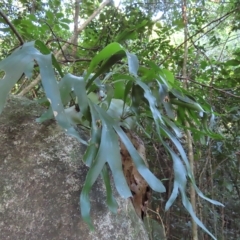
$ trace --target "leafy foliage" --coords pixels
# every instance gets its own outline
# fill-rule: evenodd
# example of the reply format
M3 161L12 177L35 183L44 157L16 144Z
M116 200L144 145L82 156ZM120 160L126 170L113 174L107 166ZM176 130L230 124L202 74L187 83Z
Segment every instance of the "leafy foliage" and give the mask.
M206 198L196 186L195 181L192 175L186 155L183 148L178 139L181 133L174 120L175 111L180 107L184 112L188 108L194 118L198 120L197 113L201 112L207 115L208 110L185 95L181 87L175 88L175 81L170 72L161 69L149 61L150 70L146 68L142 78L146 79L150 72L154 80L147 83L138 76L139 65L137 56L130 53L118 43L113 43L109 45L93 58L84 77L77 77L70 74L65 75L58 84L52 65L52 54L41 54L34 46L35 42L30 42L17 49L7 58L0 63L0 69L6 73L4 77L0 82L0 109L2 110L9 91L23 74L30 77L35 60L38 64L44 90L51 107L38 121L43 121L54 116L60 126L65 129L66 133L75 137L82 143L89 146L83 159L90 168L80 197L81 213L86 222L93 227L90 218L90 210L89 193L93 184L102 172L107 190L107 203L110 210L116 212L116 202L112 195L109 180L105 166L107 162L113 174L115 186L121 196L127 198L132 196L123 174L119 148L118 137L123 142L131 156L139 172L154 191L165 192L165 187L148 169L121 127L126 119L122 119L122 110L117 118L110 114L103 103L107 101L107 109L111 106L111 102L115 101L112 94L106 93L106 100L100 104L91 100L89 95L99 83L98 77L108 71L119 60L126 58L129 74L120 76L124 85L129 87L124 89L120 88L124 101L122 106L117 105L117 109L128 104L132 105L131 115L135 115L139 119L144 112L148 113L153 120L160 140L170 154L174 163L174 170L175 174L174 187L171 197L166 205L166 210L170 207L178 195L178 189L181 193L183 204L198 225L214 238L192 211L192 207L186 196L186 180L189 178L200 196L214 204L221 205L217 202ZM91 128L91 139L89 143L85 142L76 130L76 123L83 123L83 118ZM70 92L75 95L81 112L71 109L74 114L64 108L70 100ZM174 144L180 155L177 155L164 139L169 138ZM155 97L152 93L150 82L156 83L159 89ZM164 116L161 106L164 102L168 115ZM205 135L212 132L208 129L204 129L198 133ZM45 46L37 42L37 46L44 50ZM170 99L166 105L166 96ZM16 66L15 71L11 71L13 66ZM115 84L114 76L111 80ZM185 167L181 160L185 161Z
M137 129L146 135L146 141L153 145L160 144L164 146L173 160L173 167L168 160L168 167L175 170L168 177L160 175L163 163L161 157L156 172L167 188L166 179L170 182L171 177L174 173L175 179L172 196L165 201L167 208L173 205L174 215L168 214L171 219L163 219L167 226L169 238L175 234L177 225L183 238L191 238L183 232L186 223L175 219L180 200L174 201L179 191L183 194L181 200L191 214L192 210L186 197L186 180L190 180L195 186L196 191L201 195L192 177L184 150L184 137L183 130L190 129L195 146L194 150L196 182L208 197L220 199L227 204L231 202L232 209L238 204L239 194L239 127L239 51L238 46L239 16L239 3L235 1L217 3L200 1L188 3L188 60L187 65L188 79L182 78L183 54L181 33L184 25L181 14L182 2L134 1L123 1L119 8L110 5L82 31L77 43L76 54L72 56L72 50L76 46L70 45L57 59L50 53L59 51L72 34L71 30L73 19L72 13L74 6L69 2L55 0L46 2L20 0L17 5L14 1L4 1L0 3L0 9L4 11L13 25L26 41L37 40L31 46L27 44L20 49L15 49L19 45L11 29L4 19L0 19L1 46L0 51L1 65L0 76L6 75L0 82L0 103L2 108L8 92L18 93L34 79L40 71L44 77L43 82L27 93L28 97L38 99L46 106L50 104L44 97L47 91L54 102L54 109L60 111L58 118L59 124L83 143L88 145L83 161L91 168L98 154L103 133L108 136L104 129L109 125L114 139L122 134L116 126L132 127L134 122ZM237 239L226 219L234 219L229 207L225 212L197 201L204 209L202 221L218 238ZM112 211L116 211L116 203L112 196L105 164L102 173L106 185L108 206ZM85 20L96 8L95 1L82 1L80 15ZM91 130L91 138L89 142L84 141L75 129L75 125L80 123ZM37 120L41 122L54 116L53 108L51 108ZM74 106L70 107L69 103L73 97L82 111L77 112ZM104 94L104 99L100 102L95 92L99 88ZM155 22L151 18L161 10L162 16L160 21ZM86 187L86 193L83 199L87 205L91 184ZM187 89L182 88L182 82L187 83ZM197 213L202 215L202 208L198 207ZM233 200L229 200L228 192L232 195ZM200 231L199 238L206 238ZM52 90L57 93L56 98L52 95ZM87 208L86 219L90 221ZM43 68L48 61L46 72ZM96 177L93 172L89 179ZM21 78L23 73L28 79ZM11 71L13 67L20 71ZM167 191L173 190L171 185ZM53 86L48 86L50 80ZM61 107L56 105L60 101ZM155 161L155 155L151 162ZM168 139L174 143L169 143Z

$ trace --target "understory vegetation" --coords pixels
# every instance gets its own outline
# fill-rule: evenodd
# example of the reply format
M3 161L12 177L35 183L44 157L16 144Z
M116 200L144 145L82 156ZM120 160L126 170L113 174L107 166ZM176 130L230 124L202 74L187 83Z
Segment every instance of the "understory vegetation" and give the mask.
M0 112L2 111L9 93L31 99L46 107L46 112L36 121L41 122L54 117L58 124L70 135L76 138L87 147L83 160L89 169L80 197L81 215L90 228L94 227L91 221L89 192L98 177L102 176L106 185L107 203L110 211L117 212L117 203L113 196L110 181L113 176L115 188L124 199L133 196L123 172L121 156L119 149L119 138L126 147L138 171L153 191L145 215L155 223L154 228L162 227L165 239L240 239L240 149L240 47L239 43L240 31L240 1L173 1L165 2L140 0L132 1L68 1L52 0L48 1L6 0L0 2ZM147 155L147 164L137 151L129 138L128 131L136 133L144 143ZM91 136L90 141L85 141L76 129L78 126L87 130ZM159 239L159 236L150 236L150 239Z

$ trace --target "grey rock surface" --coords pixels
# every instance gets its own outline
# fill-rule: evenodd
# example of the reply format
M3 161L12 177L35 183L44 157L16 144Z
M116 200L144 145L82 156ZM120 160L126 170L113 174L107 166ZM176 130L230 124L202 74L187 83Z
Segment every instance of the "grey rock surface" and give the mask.
M73 138L66 135L61 128L57 126L54 120L50 120L41 124L36 123L35 119L40 116L44 109L34 102L26 99L27 98L10 97L7 102L3 112L0 116L0 239L9 240L76 240L81 239L86 240L105 239L103 240L114 239L140 239L138 240L148 239L144 226L141 220L137 217L130 201L121 199L116 193L116 199L119 205L118 214L112 214L108 209L105 203L106 196L105 188L100 178L93 188L91 195L91 214L95 227L95 231L91 232L88 227L81 218L79 207L79 197L85 178L88 169L84 165L81 160L85 148Z

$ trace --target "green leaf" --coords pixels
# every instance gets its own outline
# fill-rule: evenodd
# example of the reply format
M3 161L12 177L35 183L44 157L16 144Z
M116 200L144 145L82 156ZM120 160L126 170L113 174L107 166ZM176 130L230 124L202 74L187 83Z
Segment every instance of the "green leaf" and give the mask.
M199 196L208 201L216 205L222 206L224 205L218 202L208 198L204 196L200 190L197 187L195 183L195 181L192 173L191 170L189 162L185 152L181 144L177 139L165 126L161 124L161 128L171 140L173 142L177 149L180 154L180 155L186 166L188 176L192 183L195 189ZM160 137L161 139L161 136ZM162 142L163 144L163 141Z
M21 77L24 72L26 72L29 74L30 70L31 71L30 67L34 65L29 63L33 62L33 58L32 54L34 54L35 50L33 47L34 43L35 42L29 42L31 43L26 43L22 46L18 48L9 56L5 59L0 62L0 71L4 71L6 73L5 74L4 78L0 79L0 113L1 113L5 103L8 94L13 87L16 83ZM13 69L13 65L14 67L14 72Z
M186 194L186 190L187 176L185 168L180 159L170 148L167 144L163 144L168 150L172 157L174 163L173 165L175 178L174 179L174 186L173 191L165 207L165 211L167 211L171 205L172 205L176 198L178 194L178 190L180 190L182 198L182 202L184 206L191 216L196 223L207 233L214 239L216 239L207 229L203 224L197 217L193 209L191 204L187 198Z
M121 197L126 198L132 196L131 192L127 184L124 174L123 175L122 164L121 155L120 155L118 138L116 134L112 129L108 127L104 123L102 133L102 139L101 144L103 144L102 149L104 150L100 153L102 153L102 157L107 161L113 174L113 176L116 188Z
M122 43L124 41L128 39L131 39L135 34L135 30L137 29L133 28L135 29L126 29L122 31L116 36L115 41L116 42Z
M35 15L33 14L29 14L28 17L31 21L38 21Z
M66 74L59 84L59 88L61 93L61 98L63 98L63 96L69 95L72 91L76 95L78 100L78 104L80 108L80 112L86 117L86 119L90 120L89 110L88 99L86 92L86 85L83 77L78 77L71 74Z
M186 108L199 111L201 112L204 111L202 107L199 104L195 103L188 103L184 101L179 100L175 98L171 98L170 101L171 104L184 107L185 108Z
M149 106L151 110L153 117L155 120L156 123L159 119L163 124L163 122L160 111L156 108L157 104L156 99L153 95L149 87L138 78L137 80L136 78L136 82L144 91L144 96L148 101L149 102Z
M39 65L42 82L45 92L49 102L51 103L52 110L55 117L59 125L64 129L65 129L66 133L76 138L82 143L86 145L87 145L86 141L81 138L79 134L75 129L70 123L64 110L62 103L58 86L54 73L52 66L52 58L51 54L47 55L41 55L36 49L35 51L37 52L35 58Z
M61 22L68 24L72 23L72 20L66 18L62 18L64 19L61 19Z
M75 137L84 144L87 144L86 141L82 140L79 134L70 123L66 115L63 107L57 82L55 78L54 72L52 66L52 55L42 55L34 46L35 42L30 42L25 44L20 48L16 49L11 55L0 63L0 69L4 71L6 76L0 82L0 112L1 112L5 102L8 93L24 72L29 72L29 63L35 60L37 61L39 65L42 82L46 95L48 99L51 104L52 110L57 121L59 125L65 129L66 133ZM13 72L12 70L12 65L17 66Z
M134 147L129 139L122 129L119 126L115 125L114 128L117 133L122 141L123 143L126 147L133 160L136 167L138 171L147 182L149 185L153 190L162 193L160 192L165 192L166 190L164 186L161 182L162 181L158 180L146 166L143 160L140 156L136 149Z
M33 73L34 63L32 60L31 62L28 63L30 64L27 64L25 69L24 72L25 76L29 79L31 79Z
M102 148L103 150L103 156L106 160L110 166L111 170L114 174L113 176L114 178L115 185L119 193L122 197L127 198L131 196L131 193L127 185L126 180L123 174L122 167L122 162L119 150L119 144L117 135L114 131L112 127L112 125L117 132L116 128L115 123L116 124L112 118L103 110L100 107L96 106L95 107L101 117L102 123L103 123L102 138L100 149L99 152ZM121 129L120 126L118 130ZM130 145L134 148L132 144ZM106 152L108 152L107 156Z
M107 95L102 103L103 104L107 105L106 106L106 109L108 109L114 96L114 90L111 85L106 84L105 87L105 88Z
M184 102L188 104L185 106L188 106L194 108L199 111L205 112L205 110L199 105L201 104L199 104L188 97L184 95L182 95L184 94L174 89L173 90L172 88L171 93L174 95L179 99ZM171 100L172 102L172 99ZM179 103L180 105L180 102Z
M52 22L54 18L54 14L50 11L48 11L50 10L46 11L46 16L48 21L51 22Z
M66 74L61 80L59 84L57 85L59 89L60 94L62 103L65 105L71 100L71 92L72 92L77 96L79 108L80 108L80 112L78 112L74 109L65 109L65 113L67 113L67 117L69 122L74 125L78 123L83 123L83 115L90 123L90 117L88 105L88 98L86 93L85 82L83 78L84 77L78 77L70 74ZM38 122L42 122L53 117L53 113L52 109L49 109L48 111L44 113L41 117L37 119ZM82 141L86 143L86 142L82 140Z
M90 218L90 203L89 194L92 187L102 170L104 165L105 165L105 158L102 157L103 153L102 154L102 149L100 146L100 149L96 157L96 159L91 166L87 174L85 182L80 195L80 204L81 214L83 218L84 221L89 225L90 229L94 229L92 222Z
M180 185L181 187L181 188L184 192L185 193L186 184L187 180L186 170L179 157L173 151L164 141L163 144L165 148L166 148L171 155L173 161L174 175L174 185L172 193L165 206L165 211L167 211L171 206L177 197L179 188Z
M93 184L96 180L103 168L106 161L108 163L113 173L114 182L118 192L124 198L128 198L132 195L128 186L122 170L122 163L120 154L119 150L119 146L118 139L116 134L111 127L114 123L113 121L99 106L95 105L95 109L98 113L101 119L102 129L101 141L99 149L96 158L93 162L87 175L86 180L81 193L80 197L80 201L81 213L84 220L92 229L93 227L90 217L90 210L89 193Z
M163 105L164 107L168 117L173 120L175 119L174 109L173 108L171 104L172 103L166 102L164 100Z
M87 88L88 89L91 85L94 80L99 76L109 70L114 64L120 60L125 56L125 52L124 51L120 51L118 52L114 55L113 55L105 61L93 77L88 81L86 86ZM89 76L91 72L89 72L86 76L85 78L89 78L87 77Z
M161 69L160 72L160 78L163 82L164 83L165 83L168 88L168 89L172 90L170 89L174 86L175 82L174 76L173 73L166 69Z
M101 67L97 70L96 74L87 82L86 88L88 89L91 85L94 80L101 74L105 73L107 71L117 62L123 58L127 56L129 71L129 73L135 76L137 76L137 72L139 67L138 57L137 59L136 55L130 53L123 48L120 44L115 42L110 44L101 51L98 55L93 58L91 62L87 73L84 79L88 79L90 75L94 70L97 66L98 64L102 63Z
M125 86L125 82L123 79L122 81L118 81L114 83L114 98L119 99L123 99L124 97Z
M39 49L42 54L50 54L51 52L47 46L41 41L40 40L36 40L35 43L36 48ZM58 63L58 62L53 54L52 55L52 59L53 65L57 70L61 77L63 77L64 76L61 68L59 64Z
M85 78L86 79L88 78L98 64L108 59L113 56L113 55L122 51L123 51L123 47L120 44L116 43L111 43L96 55L92 60L89 66L88 71Z
M74 113L74 120L81 123L86 120L87 125L91 125L91 138L88 149L84 155L84 161L90 168L80 198L82 216L91 227L89 193L95 181L101 173L107 190L107 204L112 211L116 213L117 205L112 193L110 181L106 167L106 162L110 166L117 191L125 198L132 196L123 173L121 156L119 150L119 137L127 148L139 172L146 180L152 189L159 192L164 192L165 188L162 184L149 170L145 165L143 160L121 127L125 103L129 98L129 94L132 88L132 104L137 110L141 108L144 112L143 116L147 116L152 122L152 115L155 122L157 132L160 140L172 157L175 177L173 191L167 203L166 208L171 206L180 192L182 197L182 203L192 217L201 228L214 238L196 216L186 195L186 188L187 178L189 178L199 196L213 204L223 206L221 203L207 198L197 187L185 151L177 138L181 133L178 126L182 126L185 130L184 122L189 121L190 125L188 129L192 130L195 138L202 139L207 135L212 137L216 135L211 130L214 123L214 118L208 119L212 110L205 100L200 98L201 105L185 90L180 88L174 78L173 74L167 70L162 70L154 63L148 63L149 68L139 69L143 79L138 78L139 64L138 59L135 55L128 52L118 43L111 43L92 59L86 77L77 77L70 74L63 76L61 68L47 47L40 41L36 41L35 46L39 47L40 53L34 46L34 42L24 44L21 48L16 49L10 56L0 62L0 70L6 74L0 81L0 112L1 112L9 91L23 74L30 78L33 70L34 62L38 63L44 89L51 106L47 112L39 120L50 118L54 115L59 125L64 128L67 133L77 138L80 142L87 144L75 129L75 123L70 116ZM112 99L113 93L111 86L106 85L108 88L106 101L107 107L115 102L114 110L107 109L107 112L96 103L91 101L86 93L86 88L90 92L102 84L101 80L96 80L98 76L108 71L113 65L126 56L130 75L119 75L119 79L112 77L115 90L114 94L121 99ZM37 31L30 20L22 20L18 26L21 32L30 32L29 37ZM74 106L66 109L62 107L69 102L72 92L77 99L81 112L77 112ZM147 83L152 82L151 78L156 79L160 88L153 93ZM179 157L169 146L163 137L167 136L173 143L178 152ZM52 63L63 78L58 84L56 80ZM160 102L164 107L168 116L162 116L160 107ZM231 59L226 65L233 66L237 63ZM50 20L57 16L48 11ZM178 119L173 122L176 110ZM144 102L148 104L143 108L140 104ZM204 113L200 121L198 113ZM164 98L171 97L169 102Z
M157 82L159 86L159 100L162 104L167 96L168 98L168 87L164 84L163 84L158 81Z
M196 215L191 204L188 199L185 193L186 192L181 191L182 197L182 202L184 206L187 210L193 219L197 224L200 227L209 235L215 240L217 240L209 230L208 232L208 230L201 221ZM181 189L181 186L180 187Z
M90 167L92 164L92 163L96 157L97 153L99 149L101 137L101 133L102 127L100 123L100 118L92 103L90 101L89 103L91 114L91 138L89 144L89 145L83 157L83 160L86 165Z
M185 107L181 106L178 106L176 110L177 114L176 112L177 119L178 120L176 120L179 126L185 126L185 115L186 117L185 111Z
M176 126L174 122L167 118L168 117L163 116L163 119L166 124L167 125L173 130L178 138L182 137L182 134L180 129Z
M124 98L123 99L125 105L128 96L132 88L133 84L133 80L129 80L126 85L124 93Z
M187 108L184 110L189 114L184 116L187 117L185 116L189 116L189 118L190 118L188 122L191 123L191 122L195 122L196 124L196 126L201 126L201 123L199 119L200 117L198 112L196 113L197 112L191 109Z
M159 86L159 94L154 94L157 100L158 101L163 104L164 107L168 116L170 119L174 119L175 117L174 111L172 106L170 102L166 101L166 98L169 98L168 89L166 85L164 84L162 84L157 81L157 82Z
M135 76L135 77L139 74L137 74L139 67L139 62L137 56L134 54L132 54L126 51L126 53L128 61L129 73Z
M239 66L240 65L240 61L239 61L235 59L230 59L232 60L228 60L225 64L227 66Z
M138 85L134 84L133 86L132 84L132 108L135 113L139 114L140 112L140 106L142 106L142 102L144 98L144 90Z
M58 18L63 18L64 16L64 14L60 12L58 13L57 13L54 15Z
M104 181L105 187L106 185L107 197L107 203L108 207L110 210L112 212L116 214L117 213L118 205L112 193L112 191L110 181L109 175L105 164L102 170L102 173L101 174Z
M41 123L47 120L49 120L53 118L54 117L53 112L51 106L52 105L50 105L48 110L41 115L40 117L36 119L36 122Z
M63 22L59 22L59 25L63 28L67 30L69 30L69 25Z

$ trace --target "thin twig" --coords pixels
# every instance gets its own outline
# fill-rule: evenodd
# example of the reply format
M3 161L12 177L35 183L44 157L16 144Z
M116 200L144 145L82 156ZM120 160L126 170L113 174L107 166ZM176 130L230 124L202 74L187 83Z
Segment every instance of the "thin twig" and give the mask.
M213 23L219 21L219 22L218 24L211 28L206 32L198 38L195 41L199 40L201 38L214 29L218 25L228 17L229 17L229 15L238 10L239 10L239 8L235 8L235 9L231 11L220 17L219 18L212 21L203 27L194 34L186 39L186 40L179 45L174 49L175 51L181 47L188 41L194 37L198 34L202 32L202 31ZM166 57L159 65L161 65L167 60L174 54L174 51Z
M84 61L89 62L93 59L87 58L81 58L77 59L72 59L74 60L70 59L64 60L62 61L58 61L61 63L76 62L83 62Z
M211 83L214 81L214 69L212 64L209 58L206 54L206 53L203 52L195 43L192 39L190 40L195 49L196 49L206 58L209 63L212 73L211 79ZM209 84L211 85L213 84Z
M60 42L66 43L70 45L75 46L84 50L99 50L100 48L100 46L95 47L91 48L83 47L79 45L77 45L68 41L58 38L53 38L55 39L50 39L46 41L45 45L47 45L51 42L57 41Z
M80 0L76 0L75 3L74 21L74 30L72 43L75 45L77 45L78 41L78 35L79 37L78 30L78 23L79 19L80 7ZM76 58L77 54L77 47L75 46L74 45L72 53L75 58Z
M106 1L102 2L98 9L96 9L88 19L77 29L77 33L80 34L87 26L101 11L109 2L110 4L110 0L104 0ZM69 45L68 43L67 43L62 46L62 50L65 51ZM61 51L59 51L55 54L55 58L57 59L61 53ZM70 38L69 42L70 42L74 43L73 42L75 36L74 35Z
M223 52L230 37L230 33L232 32L229 32L228 36L223 46L220 54L217 61L220 61L223 54Z
M153 210L149 208L147 208L147 210L152 212L156 214L160 220L162 225L163 232L164 238L166 238L166 234L164 224L162 219L159 213L159 212Z
M78 34L95 18L101 11L110 1L111 0L104 0L106 1L102 2L98 9L95 11L93 13L80 27L78 30ZM33 81L17 95L19 96L23 96L30 91L33 87L37 85L41 79L41 77L39 73L38 75L34 81ZM57 59L61 53L61 52L66 50L69 45L68 43L65 43L59 51L55 54L55 58ZM69 42L73 42L74 36L72 36L69 41Z
M58 44L61 52L66 61L68 60L67 57L66 57L61 45L59 41L57 41ZM44 20L45 23L49 28L55 38L58 39L56 35L50 25L45 21Z
M188 80L194 83L204 87L210 88L223 93L226 94L230 95L237 98L240 98L240 96L235 95L226 91L227 90L220 89L213 86L205 85L207 84L200 83L189 78L187 78L187 81ZM176 76L176 78L181 79L185 79L185 78L182 77Z
M0 14L3 18L5 21L9 26L13 32L17 37L21 45L25 44L24 43L24 40L23 39L14 26L9 20L8 18L0 8Z

